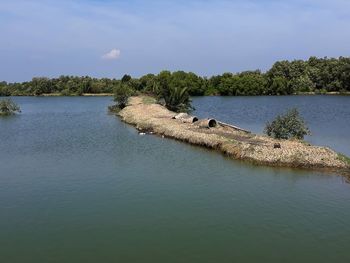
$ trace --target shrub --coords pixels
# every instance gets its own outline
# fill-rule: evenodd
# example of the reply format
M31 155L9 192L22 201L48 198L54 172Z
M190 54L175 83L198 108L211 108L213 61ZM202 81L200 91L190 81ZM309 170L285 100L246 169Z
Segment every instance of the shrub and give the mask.
M297 109L293 108L283 115L278 115L271 123L267 122L264 132L269 136L278 139L291 139L289 138L303 139L305 135L309 135L310 132L304 120L300 115Z
M122 109L126 107L128 100L134 93L134 90L130 88L127 84L123 83L122 83L116 88L114 96L114 101L116 102L116 106L120 109Z
M20 108L15 102L10 99L3 99L1 100L0 101L0 115L9 115L13 114L17 112L21 112L20 109Z
M165 105L169 110L177 112L188 112L194 108L191 105L191 100L188 92L188 88L187 88L172 87L167 90L167 92L163 94L163 98L165 102Z

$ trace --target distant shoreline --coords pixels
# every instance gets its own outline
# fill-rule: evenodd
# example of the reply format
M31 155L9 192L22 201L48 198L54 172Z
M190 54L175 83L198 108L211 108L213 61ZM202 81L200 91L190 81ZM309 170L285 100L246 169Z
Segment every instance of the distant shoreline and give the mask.
M114 94L112 93L85 93L81 95L63 95L59 93L48 93L50 94L32 95L12 95L12 97L26 97L24 96L33 97L96 97L107 97L114 96Z
M350 94L350 92L328 92L324 93L312 92L300 92L296 94L292 94L295 95L340 95L349 96Z
M108 96L121 86L126 86L132 90L138 92L153 93L157 90L178 89L186 88L189 96L260 96L269 95L273 96L298 94L303 95L323 94L332 95L350 95L350 75L348 74L350 66L350 57L341 57L335 58L323 58L311 57L307 60L285 60L277 61L265 72L258 69L238 72L223 72L217 75L202 76L195 73L181 70L174 71L162 70L157 73L151 73L137 77L126 74L121 79L111 78L98 78L87 76L75 76L63 75L51 78L45 77L34 77L30 81L9 83L0 80L0 94L5 96L26 94L33 95L50 94L50 96L61 96L55 93L70 96L89 94L84 96ZM96 95L102 93L107 95Z
M300 93L285 95L250 95L244 96L242 95L238 96L230 95L232 96L214 95L210 95L192 96L195 97L254 97L273 96L282 96L280 97L289 96L311 96L318 95L331 96L335 95L342 96L350 96L350 92L328 92L324 93L312 92L298 92ZM111 97L115 95L112 93L85 93L81 95L63 95L59 93L47 93L49 94L33 95L11 95L11 97L27 97L25 96L32 97Z

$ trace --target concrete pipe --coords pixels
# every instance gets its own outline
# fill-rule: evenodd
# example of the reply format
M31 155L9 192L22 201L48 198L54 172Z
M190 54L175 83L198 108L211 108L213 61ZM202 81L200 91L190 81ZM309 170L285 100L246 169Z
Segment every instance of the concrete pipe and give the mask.
M195 116L190 116L187 118L182 119L181 118L182 122L187 123L194 123L198 121L198 118Z
M203 120L199 120L197 123L198 126L202 128L212 128L217 126L217 121L214 119L205 119Z
M175 116L174 115L174 119L178 119L185 123L193 123L198 121L198 118L195 116L188 115L187 113L181 113L179 114Z

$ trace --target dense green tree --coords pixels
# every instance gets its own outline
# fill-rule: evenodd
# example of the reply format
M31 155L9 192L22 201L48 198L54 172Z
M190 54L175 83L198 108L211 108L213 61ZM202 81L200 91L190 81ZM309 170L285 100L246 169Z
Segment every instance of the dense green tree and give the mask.
M236 84L237 86L233 95L263 95L264 93L265 88L266 84L266 80L264 76L262 75L260 71L248 71L242 73L238 75L237 83Z
M314 84L310 79L308 75L302 75L289 81L289 89L292 93L299 92L309 92L313 90L314 90Z
M278 78L282 78L287 79L287 80L291 78L290 71L291 67L291 63L288 61L277 61L267 73L268 78L273 79Z
M344 91L350 91L350 58L340 57L339 60L339 67L338 78L341 84L341 90Z
M159 85L157 79L157 77L153 74L148 74L146 75L141 77L140 80L140 89L144 91L145 93L158 94L159 92Z
M7 82L3 81L1 82L0 83L0 96L10 96L11 94L11 93L8 87Z
M332 58L323 58L311 57L306 61L301 60L287 61L277 61L265 74L258 71L247 71L239 73L226 73L208 78L198 76L191 72L178 71L174 72L166 71L162 71L158 75L150 74L137 78L133 78L129 75L124 75L120 80L104 78L100 79L88 77L61 76L57 78L50 79L46 78L33 78L30 82L16 83L12 83L0 82L0 96L21 95L38 95L55 93L65 95L81 95L85 93L113 93L114 89L123 83L133 90L155 95L159 97L169 96L170 91L177 87L181 89L186 88L188 94L192 96L211 95L222 95L226 96L247 95L282 95L297 94L300 92L315 92L319 93L328 92L341 92L350 91L350 58L346 57Z
M285 95L292 94L288 92L288 81L285 77L281 76L277 76L270 80L270 83L267 88L267 95Z
M187 73L183 71L177 71L171 74L170 85L173 87L185 88L185 86L188 90L188 94L198 96L204 94L203 83L203 79L200 77L191 72Z
M125 83L128 82L133 78L129 75L127 74L126 74L122 77L121 82Z

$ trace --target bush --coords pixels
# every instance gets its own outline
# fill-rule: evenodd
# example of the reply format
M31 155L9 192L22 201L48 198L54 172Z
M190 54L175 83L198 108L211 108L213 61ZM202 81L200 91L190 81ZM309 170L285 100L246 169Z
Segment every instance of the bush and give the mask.
M163 98L165 101L165 105L169 110L177 112L188 112L194 108L191 105L191 100L187 88L172 87L167 90L167 92L163 94Z
M134 90L130 88L127 84L123 83L122 83L116 88L114 96L114 101L116 102L116 106L120 109L126 108L128 100L134 93Z
M271 123L267 122L264 132L269 136L278 139L291 139L289 138L303 139L305 135L309 135L310 131L306 125L304 120L300 115L297 109L293 108L283 115L278 115Z
M0 115L9 115L13 114L17 112L21 112L20 109L20 108L15 102L10 99L3 99L1 100L0 101Z

